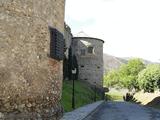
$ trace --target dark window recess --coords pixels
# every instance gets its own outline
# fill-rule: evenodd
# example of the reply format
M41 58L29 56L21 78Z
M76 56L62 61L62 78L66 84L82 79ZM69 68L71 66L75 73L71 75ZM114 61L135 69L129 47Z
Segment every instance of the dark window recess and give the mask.
M81 49L81 55L84 56L85 56L85 49Z
M50 28L50 57L57 60L63 60L64 56L64 52L65 44L63 34L56 29L52 28Z
M100 66L97 66L98 69L100 69Z
M73 44L75 46L79 45L78 44L78 41L74 41Z
M81 65L81 68L84 68L84 65Z
M94 49L93 47L88 47L88 53L93 54L94 52L93 53Z
M87 81L88 79L87 78L83 79Z

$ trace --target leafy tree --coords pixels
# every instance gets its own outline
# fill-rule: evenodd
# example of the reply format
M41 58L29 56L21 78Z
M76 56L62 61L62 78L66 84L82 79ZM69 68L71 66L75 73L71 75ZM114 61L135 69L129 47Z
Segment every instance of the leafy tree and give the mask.
M118 70L114 70L108 73L105 77L105 85L108 86L112 86L117 85L121 87L128 88L130 90L134 89L139 90L139 84L137 80L138 78L138 73L144 69L145 68L145 64L143 63L141 59L136 59L138 58L129 60L127 64L125 64L121 65L121 66Z
M138 81L141 89L144 89L145 92L153 92L156 90L154 89L160 88L160 65L154 64L150 65L149 65L145 68L147 69L145 69L139 73L138 77Z
M143 63L141 59L135 58L136 59L132 59L127 62L129 63L121 66L119 71L120 77L120 81L123 87L128 88L130 90L134 89L139 90L139 85L137 80L138 78L138 73L144 69L145 68L145 64Z
M104 82L105 86L109 87L112 86L117 85L119 81L119 75L117 74L119 74L117 70L113 70L109 72L108 73L104 78Z
M145 68L145 65L141 59L137 58L133 59L132 59L128 61L127 67L130 75L134 75L137 76L139 72Z

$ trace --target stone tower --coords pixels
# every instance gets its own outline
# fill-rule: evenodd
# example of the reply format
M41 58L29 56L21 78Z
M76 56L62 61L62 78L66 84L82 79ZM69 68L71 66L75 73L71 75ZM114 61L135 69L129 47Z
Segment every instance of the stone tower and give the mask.
M79 71L78 79L81 80L88 82L92 85L96 85L98 88L102 88L103 86L103 45L104 41L102 40L97 38L89 37L85 34L82 32L79 33L77 37L73 37L72 44L73 51L77 58Z
M62 61L50 58L50 34L49 27L57 29L60 33L64 34L64 12L65 0L0 0L0 119L15 120L19 120L24 119L28 120L32 119L57 120L62 112L59 102L61 98L62 76Z

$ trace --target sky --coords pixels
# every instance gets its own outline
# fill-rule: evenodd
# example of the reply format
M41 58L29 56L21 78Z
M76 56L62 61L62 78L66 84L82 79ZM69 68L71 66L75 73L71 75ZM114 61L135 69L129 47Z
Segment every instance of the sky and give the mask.
M65 20L67 24L71 27L73 35L74 35L81 31L85 32L88 36L102 39L105 41L104 48L104 53L106 53L118 57L137 57L142 58L156 62L160 62L160 0L66 0L66 5Z

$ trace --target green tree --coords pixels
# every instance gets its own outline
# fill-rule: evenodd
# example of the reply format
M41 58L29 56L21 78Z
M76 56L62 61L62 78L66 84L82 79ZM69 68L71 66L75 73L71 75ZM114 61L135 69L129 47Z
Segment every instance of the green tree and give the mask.
M117 70L113 70L109 72L107 73L109 74L105 75L104 80L104 85L107 87L113 86L118 84L119 80L118 70L117 72Z
M128 61L127 67L130 75L134 75L137 76L139 72L145 68L145 65L141 59L137 58L133 59L132 59Z
M142 90L143 88L145 92L154 92L156 88L157 89L160 88L160 65L154 64L150 65L149 65L145 68L147 69L145 69L139 73L138 77L138 81L140 85L140 87Z
M104 80L105 85L109 87L109 86L113 86L118 85L119 87L126 88L130 90L135 89L135 90L139 90L140 87L139 87L138 76L139 72L143 70L145 67L145 65L141 59L136 58L134 59L129 60L127 64L125 64L121 65L119 69L118 70L114 70L110 72L106 75L104 79L105 81Z
M130 90L134 89L139 90L139 84L137 80L138 78L138 73L144 69L145 67L145 65L141 59L135 58L136 59L132 59L128 61L128 64L125 64L120 67L119 72L119 76L120 82L122 87L128 88Z

